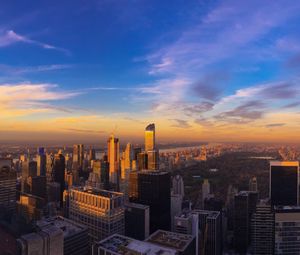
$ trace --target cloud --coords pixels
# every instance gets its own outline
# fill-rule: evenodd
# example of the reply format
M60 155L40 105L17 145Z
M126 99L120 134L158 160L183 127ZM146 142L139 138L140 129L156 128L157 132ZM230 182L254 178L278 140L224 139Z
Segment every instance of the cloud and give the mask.
M20 67L4 65L0 65L0 73L2 73L14 75L18 75L30 73L34 73L45 72L61 70L68 69L73 67L73 65L63 64L54 64L50 65L44 65L34 66Z
M240 105L232 110L220 113L220 114L215 116L216 119L227 122L240 123L242 124L250 122L259 119L263 117L264 111L261 109L265 106L264 105L261 101L256 100L250 101L249 101L241 105Z
M222 93L224 88L223 87L223 82L228 80L228 74L224 72L216 72L205 75L201 80L200 80L193 84L193 91L200 97L209 100L217 100L218 98Z
M39 84L25 83L21 83L19 84L0 84L0 104L1 114L9 116L11 113L11 117L15 115L24 115L31 114L37 112L47 111L51 110L68 112L68 109L56 105L52 105L48 102L61 100L71 98L76 96L80 94L79 92L70 92L59 90L57 85L44 83Z
M281 127L287 124L284 123L273 123L265 125L265 127L269 128L280 127Z
M83 133L98 134L102 134L106 132L99 130L84 129L72 128L71 128L64 128L63 130L74 132Z
M187 129L185 128L189 128L192 126L187 122L189 121L178 119L171 119L169 120L175 123L171 125L173 126L172 127L182 128Z
M210 102L201 102L201 103L189 105L184 107L183 110L186 114L186 115L191 116L195 114L199 115L199 114L213 110L214 104Z
M55 50L60 51L68 55L70 55L70 51L66 49L58 47L45 43L34 40L31 39L25 36L18 34L12 30L7 30L9 31L5 31L0 34L0 48L3 47L7 47L13 44L18 43L23 43L35 45L45 49Z
M284 106L282 107L287 108L292 108L300 106L300 102L293 102Z

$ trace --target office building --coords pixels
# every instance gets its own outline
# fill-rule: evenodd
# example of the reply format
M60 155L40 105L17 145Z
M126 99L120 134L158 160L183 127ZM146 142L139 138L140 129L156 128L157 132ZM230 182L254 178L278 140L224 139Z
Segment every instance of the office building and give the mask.
M150 209L150 234L159 229L170 230L170 226L171 222L170 220L171 216L171 201L170 195L171 191L170 182L170 174L166 172L152 171L138 171L138 203L149 205Z
M73 169L77 168L75 169L78 171L84 170L83 169L84 161L84 145L82 144L77 144L73 146L73 166L74 164Z
M45 203L44 199L30 194L26 194L24 195L20 195L20 198L18 202L17 200L17 213L23 217L26 221L28 224L30 221L34 221L39 220L43 217L44 213L43 208L44 210Z
M203 207L204 205L205 198L206 200L209 196L210 192L210 184L208 180L209 179L204 179L203 183L202 184L202 203Z
M133 147L131 143L127 143L126 148L124 154L124 168L127 169L132 169L132 160L134 160L134 152Z
M299 254L300 250L300 206L279 206L275 208L275 241L274 254Z
M130 202L134 202L138 200L138 171L131 171L129 175L129 191L128 195L129 199Z
M144 152L142 152L137 155L138 169L139 171L144 170L148 168L148 154Z
M41 231L46 228L54 226L62 231L63 235L63 255L89 255L89 248L88 231L87 227L76 222L59 216L56 217L52 217L41 220L36 222L36 226L40 232Z
M263 255L274 254L274 230L275 220L274 213L272 209L272 206L265 201L262 201L258 204L257 204L255 213L253 213L251 221L251 240L252 254L259 255Z
M194 210L193 213L194 214L198 215L199 231L200 238L199 243L199 253L201 254L214 255L221 255L222 253L222 222L221 213L217 211L198 210Z
M53 178L54 182L56 182L60 184L60 195L61 207L62 205L63 197L63 193L65 189L65 157L59 151L59 153L55 155L54 159L53 174Z
M63 238L63 231L55 226L50 226L36 233L31 233L21 236L17 241L18 248L19 250L18 255L56 255L64 255Z
M24 192L40 198L44 200L45 203L47 200L47 189L46 180L46 176L37 176L33 177L29 176L26 181L24 188Z
M152 151L156 149L155 140L155 124L153 123L151 124L149 124L145 129L145 152L148 153L148 151Z
M183 178L179 175L175 175L177 176L172 177L172 193L174 194L178 194L182 196L183 199L184 195L184 185Z
M16 182L17 176L16 172L12 169L12 159L0 158L0 208L4 208L10 211L15 211L16 207Z
M94 148L90 148L89 150L88 159L90 161L97 159L96 158L96 152Z
M255 211L258 197L258 193L249 191L241 191L235 196L234 201L234 245L236 252L242 253L246 253L249 247L251 240L251 219L252 215Z
M149 236L150 226L150 210L149 206L135 203L126 203L125 206L125 235L132 238L140 240L143 240Z
M252 177L249 181L249 191L251 191L258 192L257 182L257 178L256 177Z
M195 255L196 253L196 241L195 236L177 233L161 230L157 230L157 231L150 235L145 241L158 245L176 250L176 254L181 255Z
M119 139L114 137L114 135L111 135L107 143L108 156L109 170L109 179L111 183L118 185L119 183L120 162L119 149Z
M147 155L147 169L151 170L155 170L159 169L159 154L158 150L148 150Z
M270 194L271 204L275 206L294 205L299 205L299 161L270 161L270 186L269 190Z
M101 241L94 244L92 251L92 255L126 255L124 254L133 255L178 255L178 253L175 249L169 248L159 245L148 242L137 240L126 236L115 234Z
M38 149L37 160L37 176L46 176L46 156L45 151L43 147L39 147Z
M90 243L94 241L99 241L111 235L116 233L120 234L124 234L124 201L122 193L108 191L104 190L77 188L74 187L69 190L69 218L75 221L88 227Z
M53 182L53 176L54 172L53 174L54 160L54 156L51 152L51 154L46 154L46 173L47 183Z

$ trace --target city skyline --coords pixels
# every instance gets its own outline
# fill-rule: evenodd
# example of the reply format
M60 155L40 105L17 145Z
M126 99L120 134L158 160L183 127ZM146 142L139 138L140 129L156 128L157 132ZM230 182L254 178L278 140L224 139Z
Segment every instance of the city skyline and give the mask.
M119 1L72 1L72 4L54 0L50 5L33 0L31 5L4 0L0 4L0 141L40 143L59 142L63 144L98 142L104 142L112 132L124 143L128 141L142 141L145 125L154 122L157 130L157 142L231 142L275 142L296 143L300 141L300 88L299 84L300 52L299 41L300 4L296 1L190 1L186 2L180 1Z

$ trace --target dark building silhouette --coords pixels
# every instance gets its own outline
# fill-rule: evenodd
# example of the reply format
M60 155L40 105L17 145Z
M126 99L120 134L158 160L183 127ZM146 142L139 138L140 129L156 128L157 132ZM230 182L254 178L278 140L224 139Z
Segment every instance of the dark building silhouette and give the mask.
M129 201L132 202L136 202L138 199L138 171L131 171L129 175L129 192L128 197L129 195Z
M138 202L145 205L149 205L150 209L150 234L159 229L166 230L170 229L171 220L170 216L171 212L170 190L171 190L170 178L170 174L166 172L154 171L139 171L138 174Z
M234 244L235 250L241 254L245 254L250 244L251 233L251 215L255 212L258 196L258 192L246 191L241 191L235 196L234 201Z
M46 176L46 156L45 151L43 147L39 147L38 149L37 160L37 176Z
M60 184L60 199L61 205L62 207L63 198L63 194L65 187L65 157L60 153L59 153L55 155L54 161L53 172L53 176L54 182L56 182Z
M126 203L125 206L125 235L135 239L142 240L146 239L149 235L150 214L149 206L135 203Z
M147 153L143 152L141 153L139 153L137 157L138 165L138 170L143 170L148 169L148 157Z
M274 206L295 205L299 205L299 162L277 161L271 161L270 166L270 194L271 204Z

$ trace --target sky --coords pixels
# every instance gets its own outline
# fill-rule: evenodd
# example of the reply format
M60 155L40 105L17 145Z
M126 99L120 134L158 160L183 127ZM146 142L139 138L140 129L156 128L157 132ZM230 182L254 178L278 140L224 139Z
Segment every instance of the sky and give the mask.
M29 1L0 0L0 141L57 141L64 143L73 141L94 142L106 139L112 132L125 142L142 140L145 126L149 123L155 122L159 142L209 141L216 142L300 142L300 1L288 0L254 0L250 1L230 0L180 0L117 0Z

